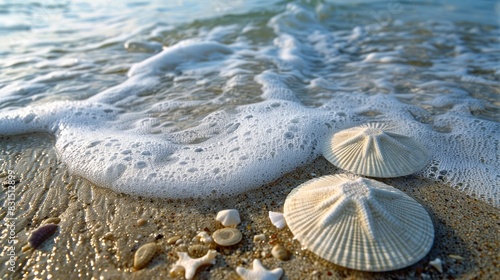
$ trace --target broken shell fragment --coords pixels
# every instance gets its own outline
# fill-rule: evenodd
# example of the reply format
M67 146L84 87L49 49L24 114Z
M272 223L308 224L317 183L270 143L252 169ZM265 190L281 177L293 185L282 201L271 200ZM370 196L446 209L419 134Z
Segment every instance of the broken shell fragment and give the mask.
M394 128L384 123L370 123L344 130L334 133L330 139L326 141L323 147L323 155L329 162L342 169L358 174L367 176L384 178L404 176L414 173L423 169L428 162L429 158L426 148L410 137L392 132Z
M222 223L222 225L226 226L233 226L237 225L241 222L240 218L239 213L236 209L227 209L225 210L219 211L216 217L216 220Z
M438 271L441 273L443 273L443 267L442 262L440 258L436 258L435 260L429 262L429 264L433 267Z
M139 270L145 267L157 253L158 247L155 243L147 243L140 247L136 252L134 256L134 268Z
M212 236L214 241L219 245L222 246L230 246L234 245L238 243L242 240L242 234L238 229L234 228L224 228L215 231Z
M201 242L205 243L209 243L213 242L213 240L211 236L205 231L200 231L196 236L197 239Z
M315 254L335 264L353 269L367 271L385 271L399 269L410 265L418 261L426 255L432 247L434 236L434 230L432 222L428 214L423 207L414 200L402 192L390 186L374 180L352 176L340 175L322 177L311 180L294 189L287 197L284 206L284 214L289 228L300 243Z
M32 232L29 238L28 237L28 242L30 247L35 249L39 247L42 243L56 232L58 228L58 226L59 225L50 223L41 226Z
M269 217L271 221L272 224L279 229L283 229L286 225L286 221L283 215L283 213L269 211Z

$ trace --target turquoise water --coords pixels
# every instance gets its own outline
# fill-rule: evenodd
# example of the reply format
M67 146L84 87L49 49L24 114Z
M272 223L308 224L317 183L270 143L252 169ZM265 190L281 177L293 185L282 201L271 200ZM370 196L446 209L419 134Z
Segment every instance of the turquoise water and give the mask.
M498 98L500 91L499 4L494 1L194 1L163 1L0 1L0 134L9 135L36 132L52 133L56 140L55 149L71 171L101 186L121 192L146 196L182 197L235 194L267 183L321 155L320 147L331 132L372 121L389 122L400 132L418 139L432 154L431 162L417 175L443 182L499 206Z

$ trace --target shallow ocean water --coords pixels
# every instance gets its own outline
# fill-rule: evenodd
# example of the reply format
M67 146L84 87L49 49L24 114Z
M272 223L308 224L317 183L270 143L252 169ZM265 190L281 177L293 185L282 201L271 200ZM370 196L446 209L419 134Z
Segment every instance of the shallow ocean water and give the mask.
M499 6L495 1L355 1L214 1L208 2L179 0L166 4L161 1L100 1L54 1L34 2L4 1L0 3L0 135L14 135L36 132L49 133L54 139L58 156L72 172L102 187L125 193L153 197L197 197L231 195L259 187L319 157L321 144L328 135L337 130L372 121L388 122L400 131L421 141L431 152L431 163L417 175L444 183L499 206L499 130L498 117L500 85Z

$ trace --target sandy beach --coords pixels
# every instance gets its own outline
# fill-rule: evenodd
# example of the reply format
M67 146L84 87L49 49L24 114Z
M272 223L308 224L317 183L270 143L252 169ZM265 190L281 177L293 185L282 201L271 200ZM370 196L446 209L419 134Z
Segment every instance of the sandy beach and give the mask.
M199 268L194 279L239 279L235 271L238 265L249 269L253 260L257 258L269 269L280 267L284 269L283 279L497 279L500 275L500 215L498 209L444 185L410 176L382 181L403 191L423 205L432 218L435 229L434 246L426 257L412 266L396 271L380 273L368 273L342 268L323 260L301 247L287 227L279 231L268 220L268 211L282 212L285 198L294 187L314 177L341 172L321 157L312 163L287 174L274 182L238 196L219 199L188 200L151 199L118 194L93 185L84 179L72 175L58 159L50 137L40 134L19 136L0 138L0 170L4 180L8 171L13 171L19 182L15 184L16 206L14 220L17 243L15 247L15 272L9 271L9 257L5 246L0 258L3 264L0 273L7 279L170 279L169 271L178 258L176 252L187 251L192 255L201 254L204 246L192 246L201 243L192 239L202 230L212 233L223 226L214 219L219 210L235 207L240 213L242 223L237 226L243 234L243 241L231 247L210 246L219 252L215 265ZM30 233L50 217L61 218L58 231L35 250L21 251ZM161 250L143 270L133 270L134 253L141 245L155 241ZM289 261L276 260L270 253L275 244L281 244L292 254ZM0 213L2 220L2 244L8 243L7 210L4 206ZM437 258L443 261L443 274L430 266L428 262ZM266 235L266 242L254 244L253 237L262 233ZM174 235L182 238L174 244L168 244L168 239ZM3 195L8 190L4 182ZM2 195L2 206L7 196Z

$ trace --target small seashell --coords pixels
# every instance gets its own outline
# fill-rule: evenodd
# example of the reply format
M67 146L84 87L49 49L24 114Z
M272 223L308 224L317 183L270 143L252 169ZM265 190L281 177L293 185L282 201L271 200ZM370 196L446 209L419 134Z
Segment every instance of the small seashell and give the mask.
M441 273L443 273L443 269L442 262L439 257L434 260L429 262L430 265L432 266Z
M283 213L269 211L269 217L273 225L279 229L283 229L286 225L286 221L283 215Z
M142 245L136 252L134 256L134 265L133 265L135 269L139 270L145 267L157 253L158 247L155 243L149 243Z
M181 236L175 235L173 236L169 238L168 238L166 242L171 245L176 243L177 241L181 239Z
M275 258L280 260L283 261L288 261L290 258L290 254L288 250L283 246L281 244L277 244L272 248L271 253Z
M234 228L224 228L215 231L212 236L214 241L219 245L222 246L230 246L234 245L238 243L242 240L242 234L238 229Z
M31 247L35 249L41 245L45 240L51 236L57 231L58 227L58 225L54 224L47 224L41 226L32 232L29 238L28 237L28 242Z
M394 133L392 127L384 123L370 123L340 131L333 134L323 147L323 154L326 159L334 165L342 169L358 174L374 177L381 177L383 178L405 176L421 170L427 163L430 158L426 148L413 139L407 136Z
M228 209L220 211L219 211L216 217L216 220L220 222L225 226L233 226L237 225L241 222L239 214L237 210L235 209Z
M374 180L344 175L325 176L311 180L294 189L285 200L284 213L288 226L296 239L309 250L323 258L338 265L353 269L367 271L385 271L399 269L410 265L418 261L426 255L432 247L434 236L434 230L432 222L428 214L421 205L404 193L390 186Z
M205 231L202 231L198 233L196 237L198 238L200 242L206 243L210 243L214 241L213 240L211 236Z
M56 217L51 217L43 221L44 224L60 224L58 223L62 220L60 218Z
M255 235L253 238L253 242L255 243L260 242L265 242L266 238L265 234L257 234L259 235Z

